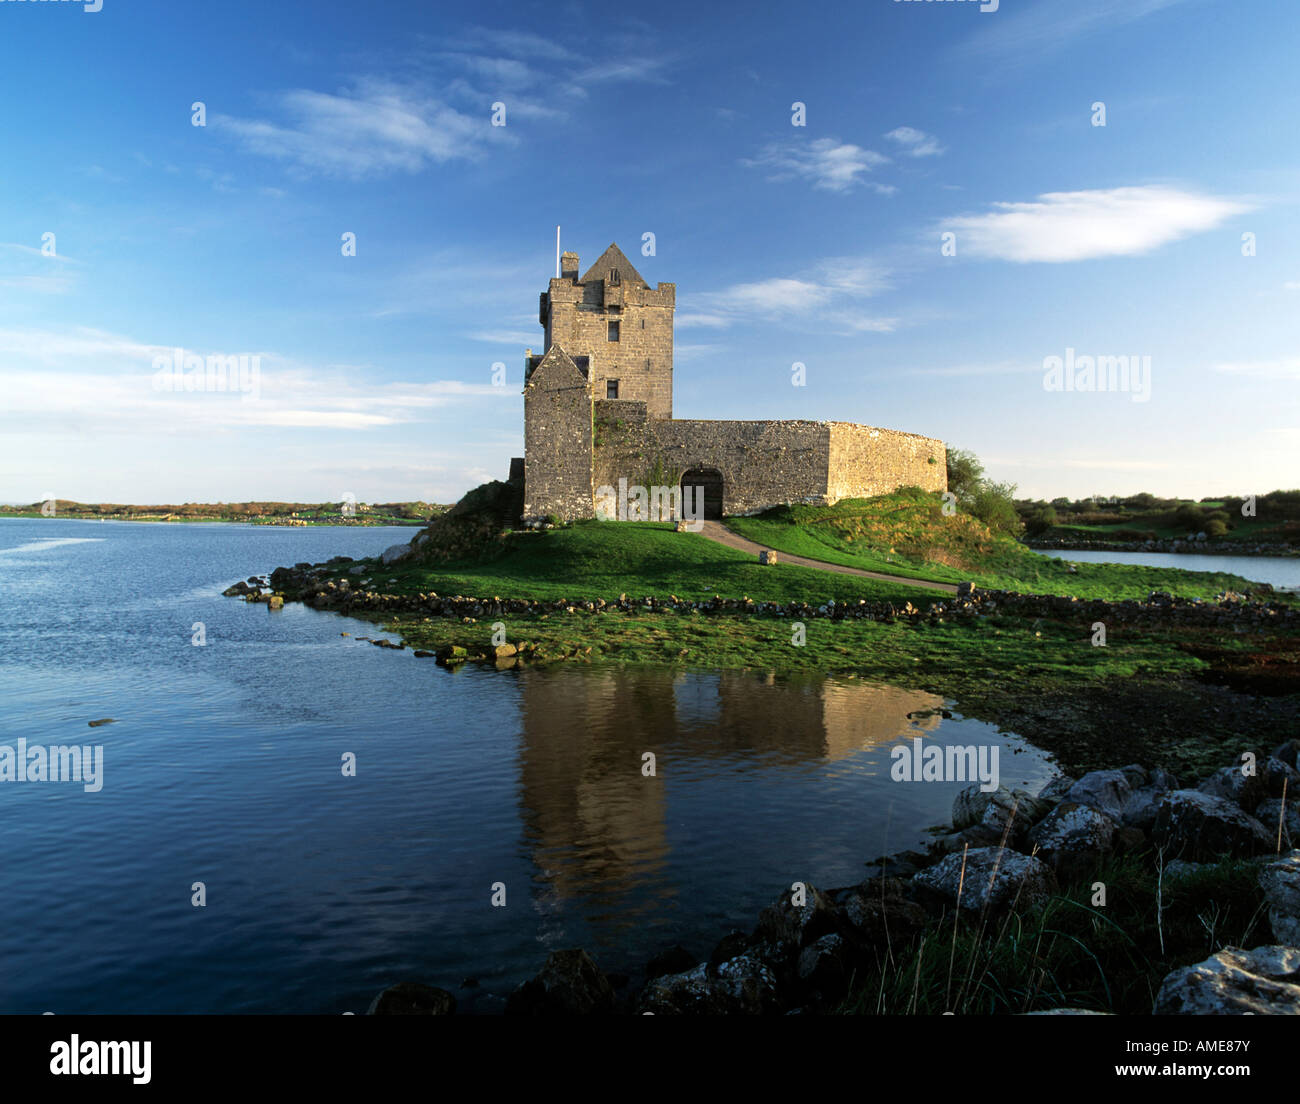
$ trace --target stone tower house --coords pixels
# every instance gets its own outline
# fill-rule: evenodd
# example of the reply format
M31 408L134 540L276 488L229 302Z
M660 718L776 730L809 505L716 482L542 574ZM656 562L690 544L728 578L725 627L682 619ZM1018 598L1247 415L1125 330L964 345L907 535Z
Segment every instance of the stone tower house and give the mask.
M871 497L908 485L932 491L946 490L946 451L943 442L917 435L841 422L681 420L673 418L673 331L676 285L664 282L651 289L615 243L580 277L577 254L563 253L559 273L540 296L539 317L546 347L541 355L526 354L525 383L524 521L594 518L598 491L621 484L699 489L705 517L750 513L791 502L830 504L844 498Z
M561 256L561 273L540 296L539 320L545 331L545 352L559 344L576 363L584 365L595 398L644 401L649 418L672 418L673 328L675 285L662 283L652 290L615 243L611 244L582 277L578 276L578 255L568 251Z

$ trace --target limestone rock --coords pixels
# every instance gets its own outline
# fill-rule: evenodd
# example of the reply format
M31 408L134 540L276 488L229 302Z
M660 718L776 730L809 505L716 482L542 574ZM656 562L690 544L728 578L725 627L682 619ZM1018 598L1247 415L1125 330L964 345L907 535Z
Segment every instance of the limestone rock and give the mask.
M583 949L570 949L552 952L536 977L520 985L507 1000L506 1013L514 1015L583 1015L609 1013L613 1010L614 992L609 981Z
M649 983L641 993L637 1008L639 1013L668 1014L728 1014L755 1015L778 1010L776 980L770 968L753 957L746 955L722 963L713 976L705 964L686 972L662 977Z
M381 564L388 565L403 560L413 554L413 548L409 543L392 545L381 554Z
M1197 787L1197 791L1232 801L1244 811L1248 812L1254 809L1258 803L1268 796L1265 780L1260 773L1244 775L1239 765L1219 769Z
M838 925L835 905L831 898L810 883L805 883L805 904L798 906L791 903L794 890L785 890L773 904L763 909L753 935L755 942L788 943L797 948L805 946L825 934L835 931Z
M802 950L799 957L797 971L799 979L806 990L816 994L825 1002L838 1002L847 992L851 968L849 953L842 936L832 933L819 938Z
M1260 874L1260 884L1269 907L1269 919L1277 940L1294 948L1300 948L1300 848L1264 867Z
M1114 847L1116 824L1112 817L1097 809L1067 800L1060 804L1028 833L1030 841L1038 846L1037 854L1064 879L1069 880L1089 874Z
M1228 947L1203 962L1171 972L1164 980L1158 993L1153 1012L1158 1015L1259 1015L1282 1014L1300 1015L1300 949L1282 946L1263 946L1250 951Z
M1300 847L1300 803L1293 802L1289 795L1284 806L1282 799L1271 799L1261 802L1255 811L1254 815L1273 837L1275 849L1278 843L1279 827L1281 831L1281 848Z
M1152 835L1153 842L1164 849L1168 857L1205 861L1225 856L1246 857L1266 850L1271 842L1267 829L1233 802L1197 790L1177 790L1166 794L1159 807Z
M1016 902L1018 907L1025 907L1044 900L1056 890L1056 880L1050 868L1040 860L1004 848L984 847L966 851L963 879L963 855L949 855L934 866L915 875L914 887L948 904L958 902L962 909L976 911L983 909L999 910Z

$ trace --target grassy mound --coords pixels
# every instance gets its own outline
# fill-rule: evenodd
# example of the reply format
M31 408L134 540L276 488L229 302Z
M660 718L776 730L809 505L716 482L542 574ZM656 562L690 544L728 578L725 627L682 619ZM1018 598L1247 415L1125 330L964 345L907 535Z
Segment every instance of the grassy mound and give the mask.
M948 583L969 580L983 587L1113 600L1144 598L1152 591L1165 591L1183 597L1211 598L1226 590L1259 592L1269 588L1234 575L1124 564L1074 563L1038 554L1009 535L995 533L977 519L961 512L945 517L941 496L907 487L891 494L868 499L847 499L829 507L797 505L776 508L750 518L728 518L727 525L745 537L777 550L842 565Z
M507 482L491 481L470 491L457 503L416 536L416 561L425 564L488 562L502 554L509 529L519 524L523 506L524 488L521 479Z

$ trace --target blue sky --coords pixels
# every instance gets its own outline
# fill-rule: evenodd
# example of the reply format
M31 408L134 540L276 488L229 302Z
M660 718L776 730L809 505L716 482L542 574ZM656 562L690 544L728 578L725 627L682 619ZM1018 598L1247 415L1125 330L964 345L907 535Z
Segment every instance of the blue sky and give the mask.
M1196 0L1002 0L992 12L973 2L865 1L817 6L661 3L632 15L606 5L447 4L104 1L102 5L0 1L0 125L0 502L56 497L88 501L453 500L522 454L522 350L542 346L536 299L554 270L555 225L586 266L616 239L649 282L677 283L676 416L832 419L920 432L973 451L1024 495L1257 493L1300 485L1300 74L1300 4ZM157 391L154 359L177 348L204 356L260 356L257 395ZM1150 357L1150 394L1046 391L1044 361L1075 355ZM807 365L806 387L791 386L792 363ZM791 125L794 102L806 104L806 126ZM493 363L506 364L506 386L492 385ZM942 234L955 233L956 255L941 254ZM505 104L505 126L492 126L493 103Z

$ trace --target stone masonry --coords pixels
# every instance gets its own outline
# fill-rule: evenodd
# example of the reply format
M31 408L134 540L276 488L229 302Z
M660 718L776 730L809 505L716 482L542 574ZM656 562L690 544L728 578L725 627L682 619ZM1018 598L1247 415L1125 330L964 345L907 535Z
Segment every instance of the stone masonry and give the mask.
M661 283L651 290L615 243L579 278L577 254L564 253L560 272L540 298L539 320L544 329L545 353L525 355L525 521L577 520L596 516L596 493L604 485L701 486L710 516L753 513L787 503L831 504L844 498L869 497L913 485L929 491L946 491L946 450L942 441L897 431L830 421L717 421L672 419L673 325L676 285Z

